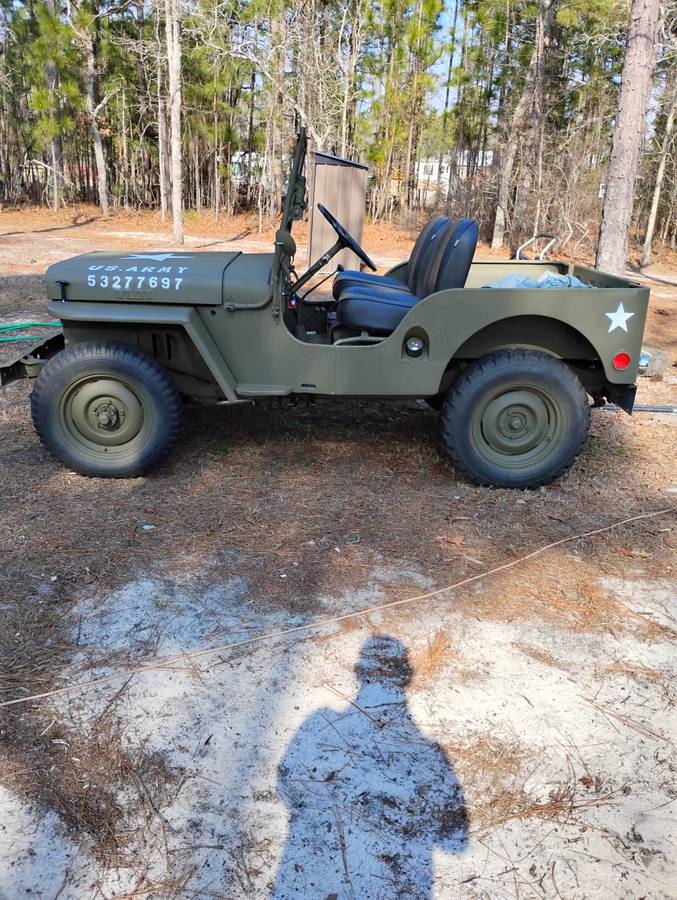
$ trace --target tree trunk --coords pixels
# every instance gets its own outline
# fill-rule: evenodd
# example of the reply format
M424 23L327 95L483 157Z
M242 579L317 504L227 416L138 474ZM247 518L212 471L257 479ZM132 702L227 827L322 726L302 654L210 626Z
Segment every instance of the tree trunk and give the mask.
M54 212L58 212L60 200L60 192L59 181L62 176L63 165L62 160L63 155L61 138L60 134L55 134L50 141L51 173L51 204ZM50 97L50 110L54 110L56 103L56 91L59 85L59 73L56 61L50 57L45 64L45 75L47 87ZM60 9L59 0L46 0L46 5L52 15L57 19Z
M541 77L543 49L542 42L543 35L549 32L554 14L553 0L545 0L541 6L542 26L539 22L537 38L530 60L523 88L513 113L508 131L506 143L503 149L499 174L497 204L491 244L492 250L503 246L508 225L508 212L513 173L515 162L522 138L522 131L538 90Z
M539 157L539 149L542 145L544 135L543 128L545 113L546 75L545 58L549 44L554 15L554 9L543 2L538 14L535 46L536 62L533 78L532 92L521 138L521 162L515 197L513 224L510 236L513 250L526 238L535 235L534 220L530 221L534 202L533 193L534 183Z
M455 0L453 18L450 30L447 72L445 86L445 99L442 117L442 122L436 182L435 201L437 204L441 196L441 178L443 161L446 155L447 149L445 142L448 129L449 106L451 81L453 70L453 64L456 42L456 31L458 14L459 0Z
M220 170L221 154L221 148L219 136L217 134L216 141L216 145L214 149L214 172L213 170L214 186L213 205L214 213L214 220L218 222L221 206L221 174Z
M655 46L660 0L633 0L621 86L618 116L614 133L612 151L608 169L605 195L596 261L596 268L615 274L622 274L625 269L629 227L632 214L635 185L645 125L647 103L650 89L655 58Z
M363 11L359 2L353 4L350 33L348 40L348 53L345 65L342 66L343 88L341 119L341 135L340 152L343 157L347 157L351 151L350 145L354 134L355 118L355 75L362 43L361 23ZM339 46L339 57L341 48Z
M170 133L171 155L171 188L173 231L175 243L184 244L183 213L182 150L181 117L181 107L182 101L180 20L178 10L178 0L165 0L165 29L167 48L169 84Z
M119 153L121 153L121 168L124 185L124 191L122 196L124 207L128 209L129 201L129 186L130 180L128 142L127 134L126 111L125 95L123 93L118 104L120 115L120 127L121 147Z
M167 192L167 133L165 109L163 97L162 78L162 55L160 50L159 22L157 35L158 43L158 51L156 61L157 87L157 102L158 110L157 117L158 139L158 157L161 221L165 223L168 207Z
M60 199L59 188L59 176L61 169L60 146L60 140L54 139L50 142L51 162L51 171L48 177L51 177L51 201L53 212L58 212Z
M107 218L109 214L108 196L107 163L104 144L97 120L96 91L96 54L94 38L87 27L79 35L84 50L85 102L86 114L93 145L96 165L97 185L99 203L103 217Z
M202 207L202 185L199 150L199 138L195 135L194 142L193 155L194 159L193 164L194 168L195 192L195 205L197 214L201 213Z
M672 130L674 126L675 118L677 111L677 77L674 77L673 87L661 149L661 154L656 179L641 260L640 267L649 266L651 259L652 242L655 227L668 154L670 146Z
M672 219L674 214L674 205L669 209L663 226L661 237L661 243L664 248L667 241L667 237L670 232L670 228L672 223ZM674 233L673 235L673 246L674 244Z
M249 88L250 94L247 141L247 163L246 186L246 198L247 208L251 207L252 199L252 185L253 181L252 176L253 149L254 143L254 120L255 98L255 72L252 68L250 84Z
M271 71L273 75L273 80L269 87L270 94L269 99L270 108L269 131L269 181L270 191L268 208L271 219L281 210L282 188L282 124L283 102L282 87L284 83L284 24L282 20L280 11L276 9L270 21L271 47Z
M497 202L491 245L492 250L503 246L508 222L508 211L513 170L519 144L519 138L517 130L518 109L524 98L524 110L521 110L520 121L529 99L523 93L513 116L513 126L510 130L506 144L503 150L499 175Z

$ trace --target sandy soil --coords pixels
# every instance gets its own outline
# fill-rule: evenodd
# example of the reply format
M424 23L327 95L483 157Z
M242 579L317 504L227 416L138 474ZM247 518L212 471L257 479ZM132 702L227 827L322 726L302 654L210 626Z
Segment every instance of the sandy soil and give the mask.
M588 447L575 467L555 485L529 493L477 489L457 477L441 453L436 416L417 408L347 402L192 411L169 463L145 479L111 483L85 479L63 470L38 443L29 420L26 384L17 384L0 396L0 605L0 697L9 699L114 674L116 681L0 711L0 897L268 897L660 898L677 896L675 809L675 517L670 513L558 546L545 554L446 594L131 676L130 667L327 619L453 584L557 540L675 504L675 416L596 413ZM38 212L0 214L0 315L3 321L44 317L42 270L52 260L103 246L165 246L157 220L75 223ZM653 267L648 339L675 360L676 268ZM641 381L640 400L675 404L675 369L661 382ZM383 264L406 253L409 237L364 240ZM238 222L190 231L195 248L246 231ZM259 236L239 237L252 250Z

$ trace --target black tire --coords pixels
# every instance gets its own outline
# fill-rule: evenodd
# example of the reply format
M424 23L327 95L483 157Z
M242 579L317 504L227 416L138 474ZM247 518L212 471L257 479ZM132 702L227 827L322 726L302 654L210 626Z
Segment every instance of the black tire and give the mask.
M41 371L31 396L31 409L34 426L41 440L66 466L86 476L124 478L142 475L165 459L174 444L180 424L181 399L172 377L153 359L125 344L110 342L83 342L66 348L50 360Z
M544 353L531 350L515 349L498 351L474 361L456 379L447 397L442 414L443 441L456 470L477 484L514 488L530 488L545 484L558 477L573 463L585 444L590 423L590 409L586 393L577 376L565 363Z

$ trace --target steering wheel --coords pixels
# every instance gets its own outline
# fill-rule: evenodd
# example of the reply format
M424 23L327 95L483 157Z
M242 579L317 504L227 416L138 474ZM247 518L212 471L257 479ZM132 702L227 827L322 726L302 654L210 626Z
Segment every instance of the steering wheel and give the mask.
M335 231L343 245L349 249L363 261L372 271L376 271L377 267L363 249L344 227L326 208L323 204L318 203L317 208Z

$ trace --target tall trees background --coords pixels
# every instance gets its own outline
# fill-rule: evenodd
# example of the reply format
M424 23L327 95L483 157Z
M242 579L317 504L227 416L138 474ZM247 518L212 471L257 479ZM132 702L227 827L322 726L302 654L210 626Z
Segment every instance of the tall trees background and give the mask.
M511 245L539 231L557 231L571 251L594 248L606 193L622 189L623 173L612 157L630 18L630 0L151 0L0 0L0 200L7 205L30 201L52 205L97 202L105 216L111 208L155 207L174 214L175 235L180 241L182 209L210 210L215 217L244 209L256 209L262 223L279 212L287 158L295 129L303 123L315 148L361 159L370 165L368 212L375 218L414 222L432 208L478 218L485 241ZM653 246L677 243L677 143L675 135L677 17L674 0L665 0L650 55L648 115L641 115L636 181L629 197L633 228L649 260Z

